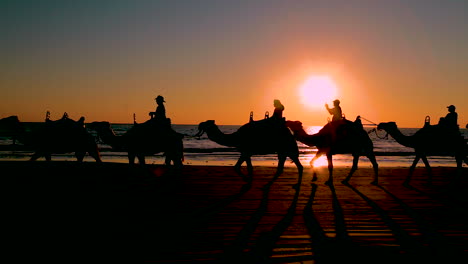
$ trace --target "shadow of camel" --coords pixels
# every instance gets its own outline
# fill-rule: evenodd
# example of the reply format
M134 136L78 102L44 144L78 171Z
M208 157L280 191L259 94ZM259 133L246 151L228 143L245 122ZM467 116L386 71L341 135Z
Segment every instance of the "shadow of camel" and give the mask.
M253 213L248 221L237 235L233 242L225 249L220 259L221 263L259 263L257 262L252 262L253 260L251 252L246 252L245 249L246 249L251 237L254 233L258 226L262 218L267 211L268 207L269 195L271 188L273 184L278 178L280 174L275 174L273 178L266 184L261 188L262 192L262 197L259 205L255 212ZM299 193L300 188L296 188L296 197ZM294 208L297 201L295 197Z

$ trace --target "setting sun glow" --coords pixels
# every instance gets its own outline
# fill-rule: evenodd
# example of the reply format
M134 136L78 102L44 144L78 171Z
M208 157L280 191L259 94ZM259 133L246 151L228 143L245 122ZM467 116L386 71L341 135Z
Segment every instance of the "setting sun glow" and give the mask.
M299 93L302 103L306 106L312 108L316 108L323 107L325 103L328 103L334 100L337 94L337 88L335 83L329 76L323 75L312 75L305 81L300 85L299 89Z

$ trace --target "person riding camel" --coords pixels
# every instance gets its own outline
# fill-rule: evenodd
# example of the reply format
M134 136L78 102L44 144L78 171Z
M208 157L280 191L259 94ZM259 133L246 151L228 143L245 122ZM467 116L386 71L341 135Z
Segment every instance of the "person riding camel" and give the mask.
M166 112L164 104L165 102L164 97L160 95L159 95L155 98L156 104L157 102L157 107L155 111L156 112L150 112L149 114L151 118L151 119L155 119L155 121L165 121L166 119Z
M328 104L325 104L325 107L330 114L333 115L332 120L332 122L342 120L342 111L340 105L340 100L337 99L333 101L334 107L335 108L329 108Z
M449 105L451 106L447 106L449 112L445 117L441 117L439 121L438 126L448 132L454 132L459 133L458 116L457 112L455 112L456 107L453 105Z
M280 120L283 118L283 112L285 108L283 104L277 99L274 100L274 104L275 110L274 108L273 116L271 116Z

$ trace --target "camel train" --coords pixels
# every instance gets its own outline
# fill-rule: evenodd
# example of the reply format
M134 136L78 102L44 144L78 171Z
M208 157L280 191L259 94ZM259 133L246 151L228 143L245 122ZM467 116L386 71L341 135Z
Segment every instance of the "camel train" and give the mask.
M202 122L198 125L198 132L195 136L199 137L206 133L209 140L225 146L233 147L241 154L233 169L248 182L252 180L253 168L251 157L255 155L277 154L278 162L276 177L283 173L285 160L289 157L297 167L299 184L302 178L303 168L300 162L297 142L317 148L317 152L310 162L312 168L315 160L324 154L327 158L329 175L326 184L333 184L333 154L351 154L353 158L352 168L342 183L347 184L357 169L360 156L366 156L372 164L374 172L374 178L371 184L378 184L378 166L373 149L373 143L368 134L364 129L358 117L355 122L345 119L329 122L316 134L307 134L301 122L266 116L263 120L253 120L251 112L250 121L231 134L224 134L212 119ZM0 134L12 138L14 143L18 141L35 150L30 160L34 161L43 156L49 162L53 153L74 153L78 161L83 161L86 152L98 162L102 162L95 137L88 133L87 129L96 131L99 138L114 150L127 152L129 163L134 165L136 157L140 164L145 164L145 156L164 153L166 165L183 166L183 135L173 130L168 117L163 123L152 118L141 124L136 123L123 135L116 135L109 122L91 122L85 126L83 117L76 121L68 117L66 113L60 120L51 121L47 112L46 121L34 130L26 130L24 124L15 116L0 119ZM429 174L428 181L432 181L431 168L426 156L433 155L448 155L454 156L460 172L464 161L468 165L468 144L459 131L447 132L438 125L431 125L427 123L413 135L404 135L393 121L377 124L377 129L386 131L390 135L400 144L414 149L416 155L404 184L408 184L419 160L423 161ZM247 175L242 174L241 166L246 163ZM312 180L316 180L315 172Z

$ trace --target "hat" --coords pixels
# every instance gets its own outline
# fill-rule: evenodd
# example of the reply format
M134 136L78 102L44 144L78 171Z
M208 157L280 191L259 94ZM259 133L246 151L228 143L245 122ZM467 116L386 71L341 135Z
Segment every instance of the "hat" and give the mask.
M164 97L159 95L155 98L156 101L160 101L165 102Z
M453 105L449 105L451 106L447 106L447 108L451 109L455 109L455 106Z

